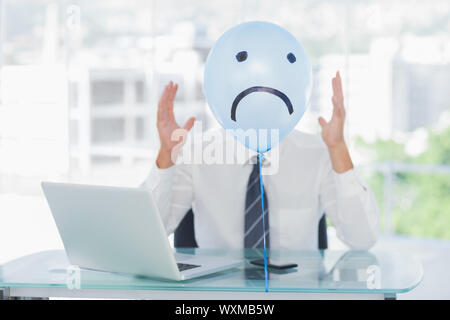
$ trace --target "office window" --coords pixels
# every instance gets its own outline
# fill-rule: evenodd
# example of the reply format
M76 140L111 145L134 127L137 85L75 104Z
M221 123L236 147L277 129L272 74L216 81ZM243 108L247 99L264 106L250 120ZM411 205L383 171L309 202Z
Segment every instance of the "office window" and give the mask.
M93 130L92 135L92 144L110 143L114 143L114 142L118 143L123 142L124 138L124 129L125 123L124 119L118 118L111 119L96 119L91 122L91 126Z
M11 203L41 201L40 181L49 178L63 181L138 186L152 165L159 143L155 126L157 101L164 86L170 79L180 84L175 106L176 120L183 124L191 115L202 121L206 130L217 124L205 102L202 73L207 55L215 40L227 29L241 22L252 20L266 20L277 23L291 31L303 44L312 63L314 83L310 107L298 125L298 129L320 135L317 116L331 116L331 78L338 69L342 73L347 114L346 137L357 168L375 192L382 214L383 233L396 233L423 237L450 238L450 219L448 213L450 158L449 154L450 124L450 96L447 91L450 80L450 3L446 0L419 1L405 0L335 1L331 0L281 1L236 0L192 1L183 0L153 1L125 0L105 1L0 0L2 16L0 23L0 70L0 212L15 212ZM14 163L11 159L21 159L27 149L27 159L33 159L31 152L39 153L40 165L28 166L26 161ZM44 201L40 206L29 207L47 218L48 212ZM17 78L19 74L37 79L34 84ZM20 122L22 127L7 126L8 118ZM14 109L18 100L27 111L23 114ZM47 152L38 152L35 146L45 146ZM39 124L29 120L34 115L39 118ZM58 168L58 174L52 174L51 168ZM0 219L10 219L11 215L2 215ZM49 83L59 89L50 91Z
M124 100L124 82L119 80L96 80L91 83L91 102L93 107L111 106L116 104L122 104Z
M143 106L147 101L146 88L146 84L144 80L136 80L135 83L135 89L136 103L141 106Z

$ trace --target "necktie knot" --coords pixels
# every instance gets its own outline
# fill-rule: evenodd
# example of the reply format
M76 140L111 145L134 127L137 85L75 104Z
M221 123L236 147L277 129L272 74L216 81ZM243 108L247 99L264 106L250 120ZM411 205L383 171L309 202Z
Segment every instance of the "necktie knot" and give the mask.
M258 160L259 155L255 155L251 157L250 157L248 161L249 164L256 165L258 168L259 166L259 158ZM270 161L267 157L263 157L262 160L262 167L265 168L270 166Z

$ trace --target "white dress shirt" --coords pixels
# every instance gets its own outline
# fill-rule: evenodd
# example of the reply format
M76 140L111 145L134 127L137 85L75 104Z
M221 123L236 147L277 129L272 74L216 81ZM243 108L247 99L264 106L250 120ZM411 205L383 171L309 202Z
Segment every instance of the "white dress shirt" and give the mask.
M318 223L324 212L336 229L338 237L352 249L368 249L377 241L379 229L379 211L372 193L354 169L338 174L332 168L327 148L320 137L299 132L294 130L281 141L279 145L265 154L264 169L268 170L275 165L271 159L277 151L277 167L274 174L262 175L269 206L270 245L272 248L317 249L318 243ZM158 207L168 234L174 231L188 210L192 208L195 216L194 223L196 240L200 248L242 248L244 241L244 218L246 191L255 153L249 152L249 157L234 164L177 164L167 169L160 169L155 164L144 184L152 193Z

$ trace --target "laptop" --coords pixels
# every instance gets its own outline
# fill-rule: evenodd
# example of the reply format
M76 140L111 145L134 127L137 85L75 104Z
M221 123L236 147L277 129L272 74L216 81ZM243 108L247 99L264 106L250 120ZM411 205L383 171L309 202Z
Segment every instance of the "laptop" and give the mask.
M70 264L83 268L112 272L125 273L179 281L193 278L225 270L240 265L242 261L231 260L224 257L201 257L196 255L176 253L171 247L159 212L150 192L144 189L83 185L62 183L42 182L42 187L64 245Z

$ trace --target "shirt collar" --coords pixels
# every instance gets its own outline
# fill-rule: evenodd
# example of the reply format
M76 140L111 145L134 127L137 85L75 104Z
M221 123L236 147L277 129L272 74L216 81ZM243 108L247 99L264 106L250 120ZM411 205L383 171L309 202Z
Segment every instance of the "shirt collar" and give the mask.
M258 157L259 153L253 150L246 148L244 145L237 141L236 141L236 147L234 157L236 163L241 164L246 166L249 165L253 165L258 163ZM263 154L263 160L262 167L270 167L274 158L280 158L284 150L283 144L281 140L281 142L275 146L270 150L264 153ZM243 160L238 158L238 153L245 155ZM235 139L231 135L227 134L227 139ZM278 157L274 156L275 152L278 152Z
M258 163L258 158L259 154L255 151L253 150L249 150L249 153L247 158L244 163L244 165L253 165ZM274 150L272 149L263 154L262 167L268 167L271 165L271 161Z

